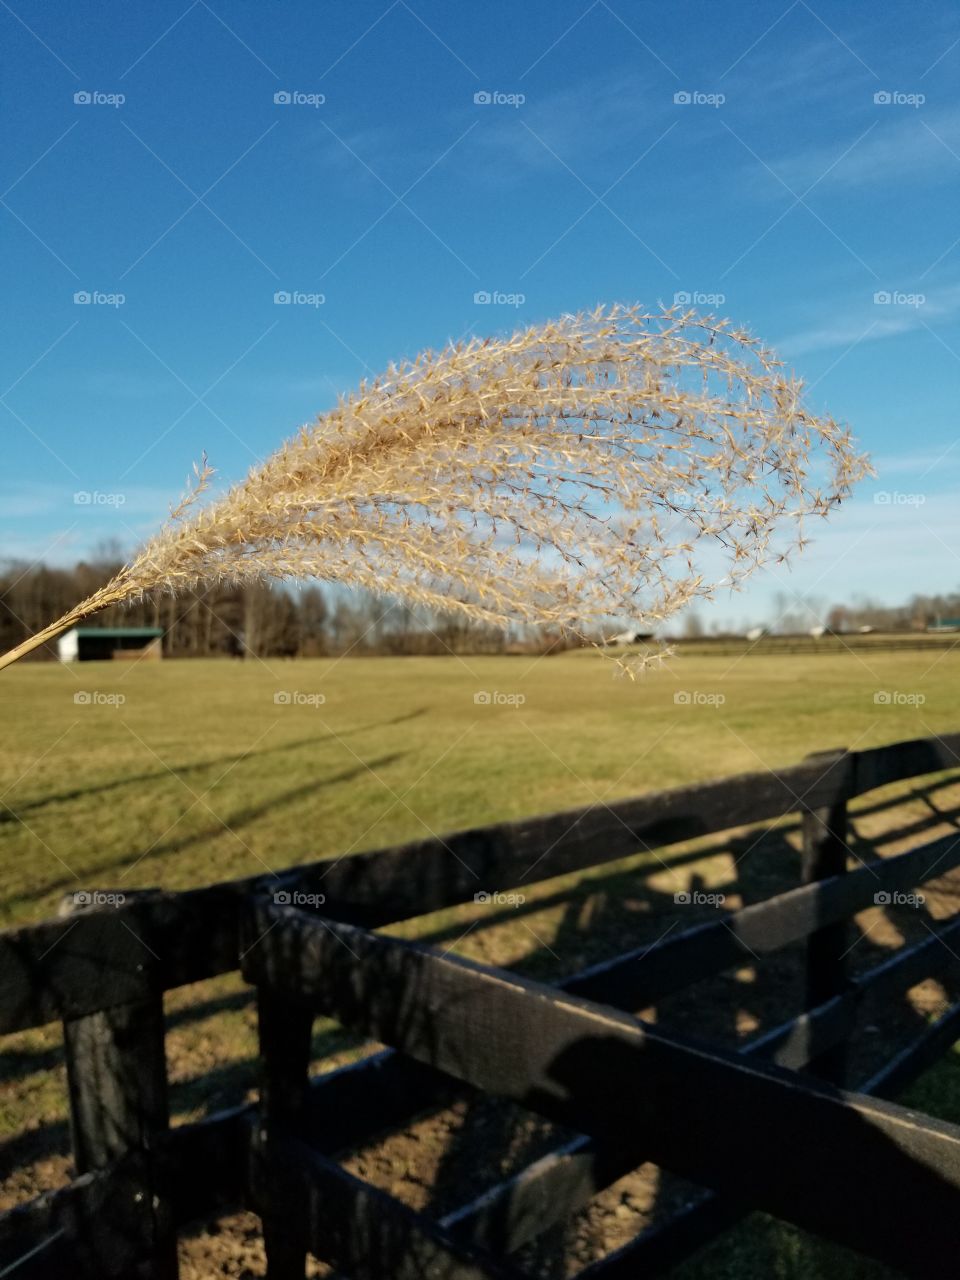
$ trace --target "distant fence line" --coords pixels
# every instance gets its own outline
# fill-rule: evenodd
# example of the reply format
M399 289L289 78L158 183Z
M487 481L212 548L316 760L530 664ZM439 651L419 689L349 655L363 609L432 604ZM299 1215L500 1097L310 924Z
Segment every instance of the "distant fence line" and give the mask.
M685 654L700 656L739 656L747 653L758 656L801 655L835 655L847 652L884 652L949 650L960 646L960 634L902 634L892 633L888 635L847 635L825 636L820 638L796 636L770 636L752 641L742 638L720 637L682 638L671 642Z

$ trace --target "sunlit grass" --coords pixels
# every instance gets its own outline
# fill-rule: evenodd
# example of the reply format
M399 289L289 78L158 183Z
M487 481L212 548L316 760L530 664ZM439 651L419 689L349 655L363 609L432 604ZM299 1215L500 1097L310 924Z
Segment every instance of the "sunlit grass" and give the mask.
M359 659L298 661L43 665L15 667L3 677L5 721L16 728L0 746L0 867L3 871L2 918L7 923L50 915L63 892L84 888L184 887L483 823L593 803L725 774L784 766L814 749L844 745L860 747L955 729L960 677L958 656L914 653L861 656L678 659L635 684L611 677L611 667L588 652L537 659L510 657ZM923 694L924 704L874 702L877 691ZM123 696L125 702L74 702L76 693ZM507 695L524 701L477 703L476 694ZM691 703L677 704L676 693L691 694Z

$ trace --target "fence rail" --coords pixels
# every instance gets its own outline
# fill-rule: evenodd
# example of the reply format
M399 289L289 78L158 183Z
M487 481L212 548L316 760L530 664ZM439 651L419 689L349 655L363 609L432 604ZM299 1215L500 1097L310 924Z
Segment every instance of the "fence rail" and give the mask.
M845 1091L846 1054L865 997L899 993L960 963L960 916L856 979L845 971L848 921L879 893L911 889L960 865L960 834L850 870L845 828L849 801L890 783L960 767L960 734L856 752L828 752L778 772L747 775L366 853L183 893L148 892L117 908L81 909L69 917L0 934L0 1034L59 1020L63 1023L76 1179L0 1217L0 1275L174 1278L178 1228L222 1210L246 1206L261 1215L271 1280L303 1275L307 1250L351 1276L519 1277L516 1250L648 1159L706 1188L683 1211L582 1272L584 1278L657 1274L756 1207L918 1276L952 1276L960 1237L960 1129L882 1100L894 1095L960 1037L960 1002L897 1053L856 1092ZM546 986L372 931L382 926L471 900L479 884L506 889L734 828L775 821L799 813L804 850L798 887ZM436 1222L344 1172L335 1153L459 1096L465 1086L513 1100L581 1135ZM168 1117L162 995L171 988L238 969L257 991L262 1087L257 1103L171 1130ZM648 1026L633 1013L704 978L804 940L808 956L804 1008L735 1053ZM311 1027L320 1012L391 1047L358 1064L309 1080ZM301 892L325 894L324 916L283 903Z

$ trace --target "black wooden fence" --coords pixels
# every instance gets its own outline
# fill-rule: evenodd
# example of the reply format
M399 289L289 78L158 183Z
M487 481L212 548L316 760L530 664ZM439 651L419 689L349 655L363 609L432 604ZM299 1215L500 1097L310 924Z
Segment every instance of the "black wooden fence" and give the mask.
M300 867L286 873L177 893L151 892L129 902L0 934L0 1035L60 1020L64 1029L76 1179L0 1217L0 1277L175 1277L177 1229L221 1211L249 1207L261 1216L272 1280L302 1277L307 1250L356 1280L386 1277L522 1277L516 1250L647 1159L705 1188L681 1212L580 1273L585 1280L657 1275L756 1207L917 1276L955 1276L960 1238L960 1128L881 1100L894 1095L960 1038L960 1002L905 1046L856 1093L844 1090L844 1056L866 995L896 996L960 963L960 915L856 979L845 974L847 920L885 893L905 892L960 865L960 834L864 865L847 856L847 802L882 785L960 766L960 734L863 751L824 753L780 772L748 775ZM377 927L469 901L480 884L502 887L586 869L648 849L798 813L803 817L803 884L547 986L375 932ZM462 1084L517 1102L582 1134L439 1221L415 1212L344 1170L334 1155L451 1097ZM237 969L257 988L262 1079L259 1102L171 1130L168 1123L162 997L168 989ZM690 984L806 939L807 1007L735 1053L652 1027L630 1014ZM319 1012L392 1047L313 1081L308 1078L311 1025ZM323 910L299 908L297 894L324 894Z

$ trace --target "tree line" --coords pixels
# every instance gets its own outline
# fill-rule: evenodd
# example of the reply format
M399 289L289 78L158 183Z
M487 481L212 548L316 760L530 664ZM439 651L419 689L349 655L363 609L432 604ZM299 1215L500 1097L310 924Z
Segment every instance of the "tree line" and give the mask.
M282 585L261 584L245 587L217 586L172 597L153 598L104 611L92 625L161 627L163 651L169 657L251 656L256 657L305 657L347 654L413 654L543 652L564 646L557 636L542 632L511 634L455 616L440 616L359 593L312 585L292 589ZM93 593L120 569L123 558L110 549L70 568L0 562L0 653L13 647ZM40 661L56 658L56 647L50 644L35 654Z
M441 616L400 604L390 605L371 595L316 585L295 588L259 583L245 588L218 586L173 597L154 598L102 612L97 626L149 626L162 628L164 655L172 657L248 656L261 657L305 657L347 654L445 654L559 651L572 643L544 630L508 633L453 615ZM0 653L13 647L93 593L120 569L123 559L119 549L109 545L98 554L69 568L0 561ZM803 632L818 623L842 634L866 626L885 631L921 630L931 623L960 619L960 591L936 595L916 595L902 605L890 606L863 600L829 607L824 600L778 597L771 630L777 633ZM681 637L689 639L706 634L697 614L693 611L685 616ZM47 646L35 655L42 660L56 657L55 646Z

